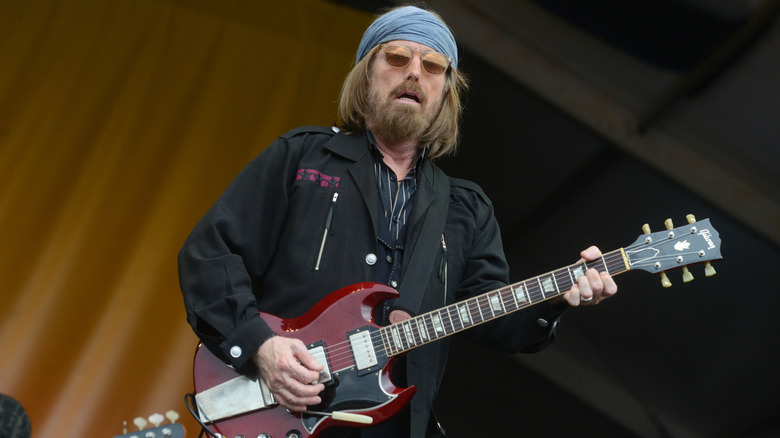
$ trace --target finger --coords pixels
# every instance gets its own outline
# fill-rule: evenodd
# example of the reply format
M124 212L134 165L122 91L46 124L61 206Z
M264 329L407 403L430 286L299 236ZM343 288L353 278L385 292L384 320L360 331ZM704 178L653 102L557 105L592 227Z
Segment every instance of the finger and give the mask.
M287 391L294 397L297 399L305 399L309 401L325 389L323 384L305 384L293 379L291 379L281 388Z
M319 381L320 371L323 371L323 366L305 349L294 349L289 368L290 373L301 383L308 384Z
M318 373L324 369L323 365L318 362L315 358L309 351L301 341L300 343L293 345L293 353L303 367L307 368L306 369L314 371Z
M590 246L590 247L584 250L580 253L580 255L584 260L591 261L601 257L602 254L599 248L595 246Z
M601 273L601 277L603 285L603 289L602 294L604 297L608 297L612 296L616 294L618 288L615 282L613 277L606 273Z
M308 406L314 406L321 403L321 398L315 395L313 396L300 396L296 394L291 390L287 388L281 388L273 392L277 402L282 406L296 412L302 412L306 410Z
M579 299L582 304L587 304L591 302L594 298L594 294L591 286L589 274L587 271L585 276L580 276L577 280L577 284L579 291Z
M579 306L581 303L581 295L579 287L576 283L572 287L564 296L568 303L572 306Z
M284 368L285 374L290 380L292 380L301 385L309 385L313 383L316 383L319 378L319 372L311 370L301 365L301 364L296 358L292 357ZM290 386L290 383L286 384Z
M604 286L601 278L601 274L595 269L592 268L586 271L587 280L594 298L599 298L603 290Z

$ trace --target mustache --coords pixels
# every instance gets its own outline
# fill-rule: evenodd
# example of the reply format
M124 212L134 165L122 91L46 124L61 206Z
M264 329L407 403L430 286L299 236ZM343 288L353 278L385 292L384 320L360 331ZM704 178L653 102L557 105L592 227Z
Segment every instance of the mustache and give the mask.
M392 100L404 93L413 93L419 96L421 103L428 99L421 85L415 82L411 81L407 81L400 84L393 89L389 94L388 98Z

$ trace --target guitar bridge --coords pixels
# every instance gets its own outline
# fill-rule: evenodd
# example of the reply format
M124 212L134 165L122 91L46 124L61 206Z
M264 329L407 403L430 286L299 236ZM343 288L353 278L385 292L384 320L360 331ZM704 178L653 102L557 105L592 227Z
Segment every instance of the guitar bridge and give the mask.
M254 379L241 375L197 394L195 397L200 419L204 423L211 423L218 420L245 413L274 406L276 402L265 382L260 378Z

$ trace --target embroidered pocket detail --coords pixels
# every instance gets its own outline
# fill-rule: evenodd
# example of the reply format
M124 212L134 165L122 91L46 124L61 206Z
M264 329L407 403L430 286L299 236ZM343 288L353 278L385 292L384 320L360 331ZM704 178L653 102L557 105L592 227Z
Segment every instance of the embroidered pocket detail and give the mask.
M340 177L328 176L314 169L298 169L296 177L296 181L301 180L309 181L326 188L338 188L340 179Z

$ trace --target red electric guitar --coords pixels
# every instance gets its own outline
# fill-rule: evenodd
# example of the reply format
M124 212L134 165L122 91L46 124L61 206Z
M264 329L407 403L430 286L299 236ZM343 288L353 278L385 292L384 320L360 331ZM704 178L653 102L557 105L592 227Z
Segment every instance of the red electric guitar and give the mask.
M376 325L372 317L374 308L386 299L397 297L398 293L388 286L372 283L361 283L333 292L304 315L293 319L283 319L261 312L262 317L276 334L301 339L324 368L320 380L326 388L321 395L323 402L304 413L292 413L278 405L262 379L241 375L199 344L194 361L195 396L200 420L225 436L304 438L315 436L332 425L357 427L384 422L404 407L415 393L416 387L400 388L392 384L390 376L396 357L414 348L563 294L590 268L613 275L638 269L661 275L664 286L670 285L663 271L682 267L685 282L693 279L686 265L706 263L706 276L715 275L708 261L721 259L719 235L707 219L698 222L689 214L687 225L676 228L667 220L667 231L652 233L645 224L645 233L629 246L606 253L599 260L578 263L452 304L385 327Z

